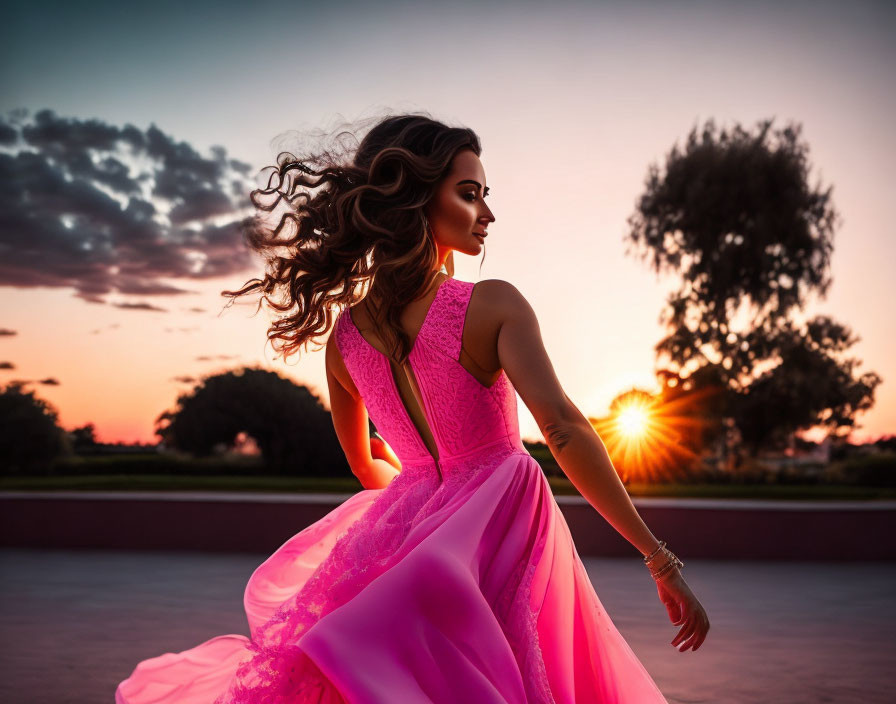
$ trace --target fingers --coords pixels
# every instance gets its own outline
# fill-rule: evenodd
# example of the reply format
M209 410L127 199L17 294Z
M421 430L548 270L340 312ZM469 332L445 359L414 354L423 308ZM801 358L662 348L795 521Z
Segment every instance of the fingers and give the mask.
M677 615L678 617L672 623L677 626L685 624L692 615L687 601L676 601Z
M702 616L702 623L701 627L698 631L698 637L694 641L692 650L696 650L703 643L709 630L710 626L708 618L705 613Z
M683 644L679 650L681 653L691 648L695 651L705 638L705 631L701 628L695 628L693 633Z
M691 616L686 619L684 624L670 644L676 647L686 638L692 634L696 625L695 619Z
M709 629L709 622L704 612L701 611L690 618L687 624L672 641L672 644L682 643L679 652L683 652L690 648L696 650L703 642Z

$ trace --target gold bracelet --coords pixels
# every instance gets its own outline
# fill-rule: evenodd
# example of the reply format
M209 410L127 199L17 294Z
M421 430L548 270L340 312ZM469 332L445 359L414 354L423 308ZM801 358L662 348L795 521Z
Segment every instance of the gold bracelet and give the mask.
M660 541L657 547L649 555L645 555L643 559L645 563L649 563L657 554L661 552L666 545L666 541Z
M653 578L656 580L662 577L667 573L680 566L676 563L671 561L658 571L652 573Z
M662 568L656 571L651 573L653 578L656 580L660 578L665 574L670 571L675 567L675 562L670 561Z
M663 552L667 556L668 560L663 566L656 570L650 569L652 576L657 579L676 567L680 568L684 566L684 563L668 549L664 548Z
M660 554L655 556L649 561L647 563L648 568L652 568L654 563L660 558L664 557L668 560L671 553L667 547L664 544L662 550Z

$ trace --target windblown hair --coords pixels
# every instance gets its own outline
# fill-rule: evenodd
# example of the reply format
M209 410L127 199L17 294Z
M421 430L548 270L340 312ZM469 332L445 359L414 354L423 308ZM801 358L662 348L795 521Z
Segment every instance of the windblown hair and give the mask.
M335 319L333 307L341 309L366 297L378 332L397 364L406 360L412 345L398 322L405 305L423 295L433 281L438 251L423 210L449 169L453 157L464 148L481 155L480 139L471 129L449 126L421 114L387 116L369 130L350 160L326 147L300 159L290 152L280 152L272 172L267 187L253 190L249 196L257 212L243 222L243 233L250 247L267 259L265 279L252 279L237 291L222 291L223 296L237 297L260 289L259 308L263 299L277 312L295 311L274 321L267 332L275 351L282 351L285 360L310 340L327 334ZM274 226L270 213L282 204L286 210ZM453 251L448 258L449 275L453 274ZM369 283L367 293L359 296L356 290Z

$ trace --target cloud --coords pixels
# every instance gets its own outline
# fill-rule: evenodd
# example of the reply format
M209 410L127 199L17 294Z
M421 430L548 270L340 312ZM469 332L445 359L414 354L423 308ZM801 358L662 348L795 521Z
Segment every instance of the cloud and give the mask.
M124 309L137 310L147 310L152 311L167 312L167 309L161 308L145 302L133 303L122 302L111 304L116 307Z
M12 330L10 329L0 328L0 336L14 336L18 334L17 331Z
M2 361L1 363L0 361L0 370L11 370L15 369L15 365L11 362L6 361Z
M20 379L12 380L7 384L7 388L14 387L23 387L29 384L38 384L60 386L60 382L54 378L50 377L40 380L34 380Z
M251 205L247 196L254 185L248 164L228 157L224 147L212 146L209 156L202 156L186 142L179 142L153 125L144 131L130 124L120 127L95 119L62 118L50 110L42 110L29 119L26 111L17 111L0 122L0 286L33 287L74 287L76 296L92 303L107 303L107 294L166 296L192 293L190 289L164 280L196 281L240 272L255 266L250 251L242 238L240 225ZM117 305L134 310L166 310L147 303Z

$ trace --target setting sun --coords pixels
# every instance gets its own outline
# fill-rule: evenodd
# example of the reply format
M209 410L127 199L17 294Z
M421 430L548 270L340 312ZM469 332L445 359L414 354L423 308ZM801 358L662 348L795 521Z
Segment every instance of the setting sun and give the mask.
M617 396L606 417L591 419L592 424L600 435L619 474L627 482L654 482L667 480L681 474L694 458L692 435L699 432L708 423L703 406L714 391L710 389L681 394L676 397L657 395L634 389Z
M644 408L636 405L631 405L619 413L617 423L620 433L628 438L635 439L643 435L646 431L648 420L648 414Z

